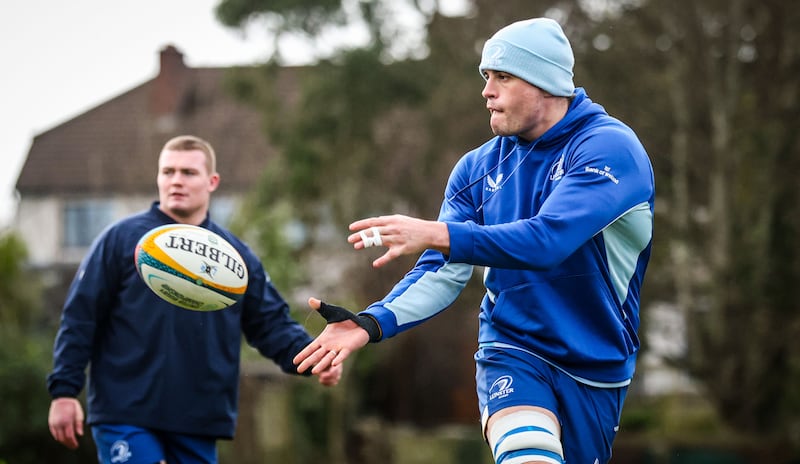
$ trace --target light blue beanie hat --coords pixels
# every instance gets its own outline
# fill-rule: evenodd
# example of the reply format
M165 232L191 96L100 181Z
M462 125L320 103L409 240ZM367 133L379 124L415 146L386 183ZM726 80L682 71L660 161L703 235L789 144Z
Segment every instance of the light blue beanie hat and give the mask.
M522 79L554 96L571 96L574 91L573 75L574 57L570 44L559 24L554 20L547 18L535 18L513 23L499 30L484 44L479 71L483 77L486 70L507 72Z

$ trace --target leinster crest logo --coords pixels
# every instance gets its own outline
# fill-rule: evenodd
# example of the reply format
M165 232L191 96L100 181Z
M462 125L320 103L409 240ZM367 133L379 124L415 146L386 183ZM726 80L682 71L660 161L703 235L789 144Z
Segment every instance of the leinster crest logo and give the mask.
M563 152L561 156L551 167L549 173L549 177L550 181L557 181L562 179L565 173L564 168L564 157Z
M131 458L132 454L129 448L128 441L120 440L113 443L110 449L111 463L125 463Z
M508 396L514 392L514 388L512 386L513 382L513 378L509 375L505 375L496 379L493 383L489 390L489 400L504 398Z

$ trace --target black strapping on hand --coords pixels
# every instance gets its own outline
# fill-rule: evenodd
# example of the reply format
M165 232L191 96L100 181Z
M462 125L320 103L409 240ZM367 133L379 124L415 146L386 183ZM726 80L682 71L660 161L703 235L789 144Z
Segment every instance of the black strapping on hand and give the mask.
M374 343L380 341L382 334L381 329L377 321L373 316L366 314L356 314L342 307L325 303L326 302L320 302L319 314L326 320L328 324L349 320L354 322L368 333L370 342Z

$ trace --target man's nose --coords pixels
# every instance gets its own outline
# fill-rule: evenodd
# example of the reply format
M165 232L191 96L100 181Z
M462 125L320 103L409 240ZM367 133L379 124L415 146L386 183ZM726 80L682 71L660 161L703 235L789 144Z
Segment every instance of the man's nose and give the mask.
M491 98L496 96L494 88L494 86L491 81L491 77L490 79L487 79L486 83L481 93L482 96L487 99Z

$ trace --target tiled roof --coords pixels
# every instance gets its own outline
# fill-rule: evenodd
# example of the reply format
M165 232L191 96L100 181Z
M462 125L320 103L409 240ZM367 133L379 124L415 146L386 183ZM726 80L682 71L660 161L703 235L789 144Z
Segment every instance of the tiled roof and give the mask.
M156 193L155 183L158 154L164 143L173 136L181 134L194 134L206 139L215 147L221 179L220 192L241 191L253 185L273 152L264 134L261 112L235 99L224 89L224 80L230 68L187 68L179 51L170 46L161 51L161 70L158 76L62 124L35 137L17 183L21 195L132 193Z

